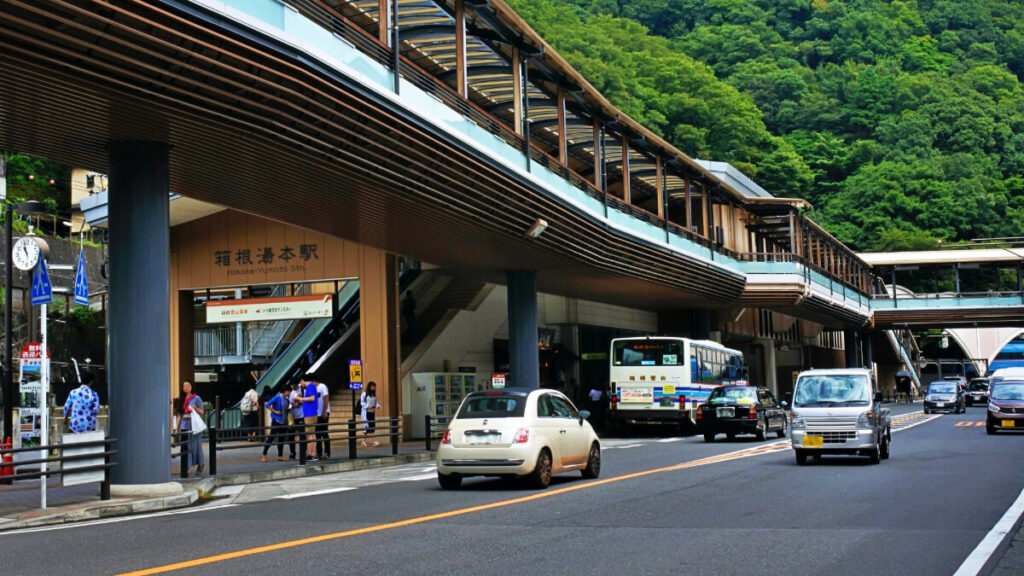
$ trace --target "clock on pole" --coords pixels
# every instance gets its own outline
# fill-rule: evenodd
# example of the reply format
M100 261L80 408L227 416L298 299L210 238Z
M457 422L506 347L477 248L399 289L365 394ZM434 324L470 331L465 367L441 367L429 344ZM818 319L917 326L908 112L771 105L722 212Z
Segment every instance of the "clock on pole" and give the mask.
M23 271L33 270L41 257L45 258L48 251L48 245L40 238L33 236L26 236L19 239L13 246L11 256L13 265Z

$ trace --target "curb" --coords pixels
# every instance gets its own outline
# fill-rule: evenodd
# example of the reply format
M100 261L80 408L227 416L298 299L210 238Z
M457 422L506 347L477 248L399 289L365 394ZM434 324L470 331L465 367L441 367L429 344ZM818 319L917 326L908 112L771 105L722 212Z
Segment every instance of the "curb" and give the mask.
M49 514L42 514L32 518L18 519L0 518L0 534L7 531L65 524L77 522L150 513L192 506L199 502L203 494L209 494L219 487L235 485L244 485L337 473L402 464L433 461L436 456L432 451L348 460L326 461L289 468L212 476L181 482L170 482L165 484L112 487L112 493L122 496L106 501L101 501L67 507ZM155 492L163 496L146 498Z
M420 452L414 453L382 456L351 460L338 460L320 461L302 466L289 467L270 470L218 475L209 478L215 481L215 487L252 484L271 481L276 481L313 476L405 464L432 461L436 458L434 452Z
M67 524L77 522L125 516L188 507L199 501L201 492L213 491L213 480L206 478L198 481L191 486L183 489L178 494L153 498L137 499L125 497L79 505L69 510L62 510L22 520L12 520L8 522L0 522L0 532L29 528Z

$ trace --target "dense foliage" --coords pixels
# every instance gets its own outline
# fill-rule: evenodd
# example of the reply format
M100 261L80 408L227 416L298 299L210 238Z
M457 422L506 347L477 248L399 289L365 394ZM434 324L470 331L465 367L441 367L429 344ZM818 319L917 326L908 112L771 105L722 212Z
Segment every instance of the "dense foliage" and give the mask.
M1024 71L1024 4L1007 0L589 0L509 0L510 4L613 103L691 156L731 162L775 195L805 197L817 207L812 216L855 250L919 249L968 239L1024 235L1024 95L1019 78Z

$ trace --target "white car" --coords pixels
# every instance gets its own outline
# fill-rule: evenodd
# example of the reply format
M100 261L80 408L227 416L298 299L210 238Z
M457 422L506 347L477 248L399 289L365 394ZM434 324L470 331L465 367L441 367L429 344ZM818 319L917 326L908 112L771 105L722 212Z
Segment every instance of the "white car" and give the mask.
M578 411L568 398L557 390L508 388L474 392L466 396L444 434L436 458L439 483L443 489L457 489L461 484L462 478L472 476L525 477L535 488L547 488L553 475L571 471L581 471L583 478L597 478L600 472L601 454L599 439L587 419L589 411Z

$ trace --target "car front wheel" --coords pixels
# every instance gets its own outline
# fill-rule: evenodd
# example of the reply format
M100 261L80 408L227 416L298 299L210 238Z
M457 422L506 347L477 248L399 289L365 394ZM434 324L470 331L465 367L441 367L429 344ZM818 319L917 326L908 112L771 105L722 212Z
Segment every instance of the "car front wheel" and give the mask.
M805 451L799 450L795 450L795 457L797 465L806 465L807 461L807 455Z
M550 483L552 474L552 458L549 450L543 449L538 456L536 465L534 470L529 476L529 482L534 488L543 489L548 487Z
M596 442L591 445L586 467L581 472L583 477L589 479L594 479L599 477L601 465L601 454L599 445Z

